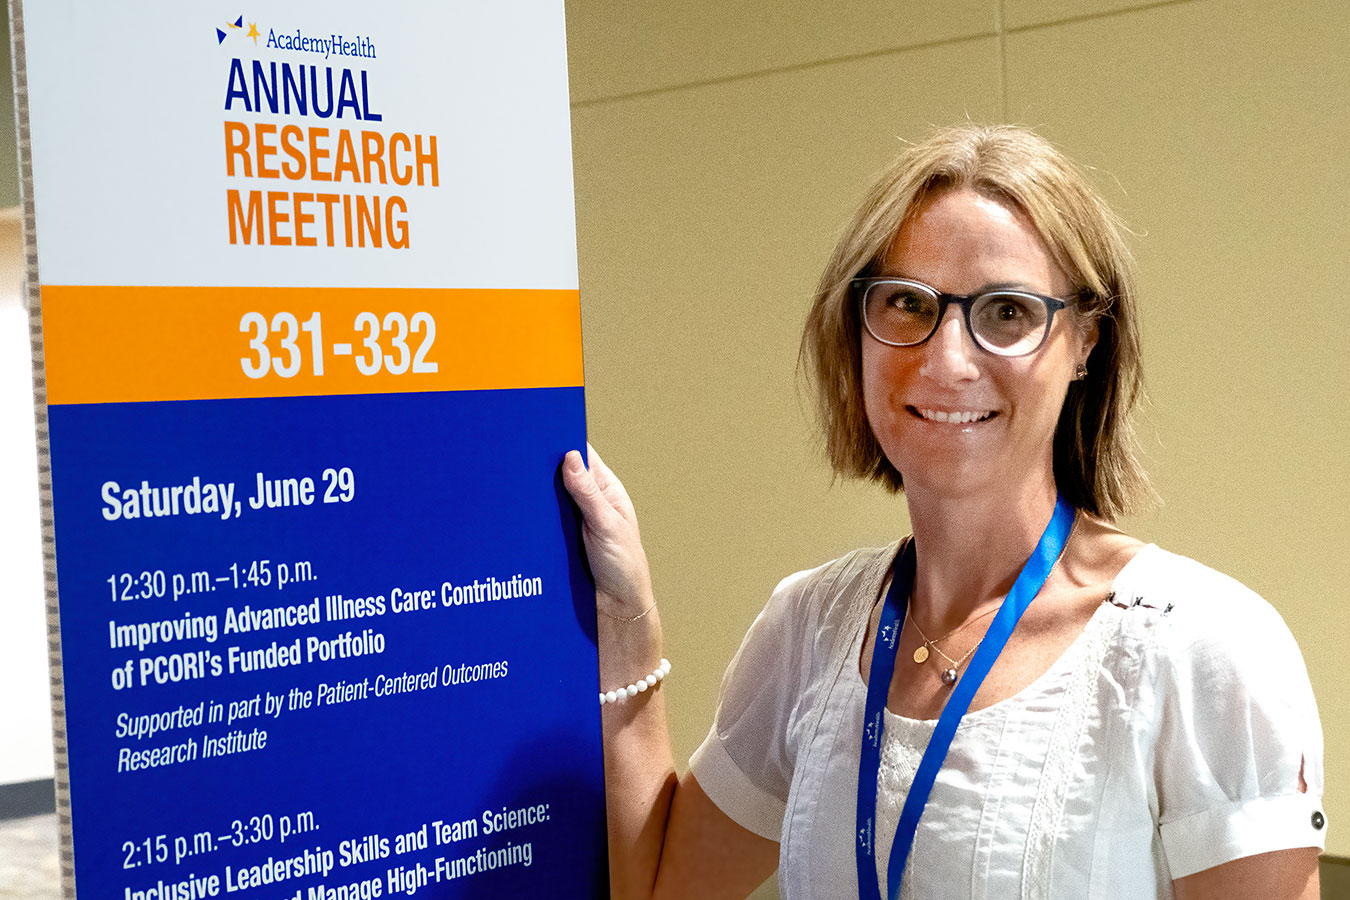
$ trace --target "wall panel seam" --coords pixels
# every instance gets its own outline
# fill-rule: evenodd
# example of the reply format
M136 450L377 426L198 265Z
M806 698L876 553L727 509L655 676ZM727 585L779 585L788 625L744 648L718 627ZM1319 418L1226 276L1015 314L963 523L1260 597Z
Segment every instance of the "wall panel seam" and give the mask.
M1163 8L1189 5L1209 1L1207 0L1155 0L1155 2L1145 3L1120 9L1080 14L1052 20L1003 29L1004 34L1020 34L1059 26L1115 17Z
M1004 122L1008 122L1008 73L1006 32L1006 0L997 0L996 8L1000 73L1000 117Z
M837 56L723 76L694 80L677 84L574 101L570 104L572 109L581 109L681 92L686 90L732 83L783 74L806 71L835 65L880 58L909 52L973 42L999 36L997 29L988 31L905 46Z

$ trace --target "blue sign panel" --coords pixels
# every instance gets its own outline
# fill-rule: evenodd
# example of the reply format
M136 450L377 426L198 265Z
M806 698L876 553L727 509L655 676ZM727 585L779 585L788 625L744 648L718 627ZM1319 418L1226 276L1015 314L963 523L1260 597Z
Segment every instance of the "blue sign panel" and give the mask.
M551 896L597 897L605 892L598 708L595 703L594 606L578 562L576 524L554 475L563 452L584 442L580 388L502 391L54 406L50 424L77 883L90 894L156 900L237 894L242 897L521 896L551 884Z

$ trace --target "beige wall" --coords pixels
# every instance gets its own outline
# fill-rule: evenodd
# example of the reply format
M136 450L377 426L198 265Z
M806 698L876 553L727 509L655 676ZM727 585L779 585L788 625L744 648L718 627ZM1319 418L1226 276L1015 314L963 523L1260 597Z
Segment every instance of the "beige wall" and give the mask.
M590 430L594 443L625 479L640 509L676 672L668 693L677 755L686 759L709 726L721 672L775 581L853 546L887 541L907 529L904 505L872 488L832 484L814 442L795 372L798 335L811 287L839 227L872 174L909 138L963 117L1030 123L1096 170L1100 188L1131 222L1143 271L1146 369L1153 398L1142 423L1152 471L1168 505L1127 525L1132 532L1228 572L1263 593L1284 615L1302 646L1318 696L1326 735L1330 851L1350 854L1350 626L1340 610L1350 578L1350 481L1340 472L1350 454L1350 318L1345 311L1350 282L1350 20L1343 0L1201 0L1138 4L1122 0L851 0L847 2L708 0L669 5L573 0L568 4L577 196Z

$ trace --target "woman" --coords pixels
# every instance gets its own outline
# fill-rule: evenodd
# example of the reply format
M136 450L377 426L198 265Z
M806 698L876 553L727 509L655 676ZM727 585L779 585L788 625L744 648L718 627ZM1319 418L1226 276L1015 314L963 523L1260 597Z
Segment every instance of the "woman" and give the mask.
M644 690L603 710L614 897L743 897L778 867L784 898L812 897L1316 898L1317 850L1324 845L1320 728L1301 656L1281 619L1261 598L1217 572L1123 534L1110 523L1148 491L1132 450L1128 419L1139 382L1133 270L1118 222L1072 164L1044 141L1021 128L968 126L941 131L903 155L873 187L824 272L806 328L804 355L813 363L832 465L841 474L875 479L906 496L913 537L886 548L858 551L782 582L751 629L725 678L714 727L677 783L660 689ZM582 512L600 616L602 687L621 687L658 667L660 626L633 509L620 483L592 451L589 472L575 451L564 462L564 480Z

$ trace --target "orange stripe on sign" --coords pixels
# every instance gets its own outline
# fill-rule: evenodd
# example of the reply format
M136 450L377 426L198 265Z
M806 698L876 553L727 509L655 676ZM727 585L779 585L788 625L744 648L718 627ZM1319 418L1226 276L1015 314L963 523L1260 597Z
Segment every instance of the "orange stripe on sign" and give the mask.
M48 403L61 404L579 386L583 383L578 290L43 286L41 293Z

